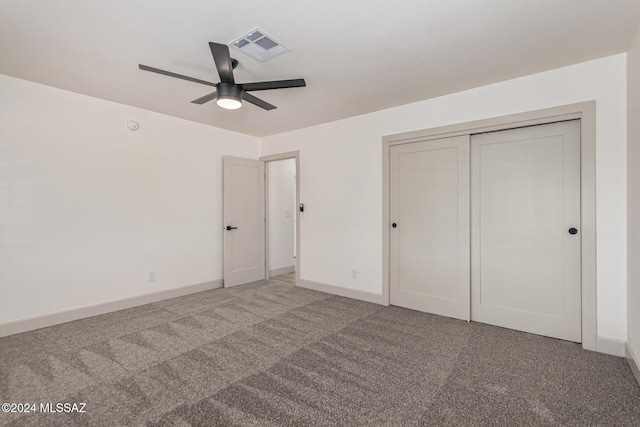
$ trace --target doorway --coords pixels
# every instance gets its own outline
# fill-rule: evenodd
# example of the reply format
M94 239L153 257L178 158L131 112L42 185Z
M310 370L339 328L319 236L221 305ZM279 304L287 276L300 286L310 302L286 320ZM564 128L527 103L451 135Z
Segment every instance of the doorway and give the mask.
M266 222L265 244L266 254L266 278L278 277L278 280L292 284L297 284L299 280L301 267L300 220L303 214L300 207L300 151L294 151L260 157L265 165L265 183L266 195L265 200Z
M272 275L288 274L286 282L297 284L300 276L301 251L300 246L300 223L301 209L297 206L300 199L300 153L296 151L262 157L258 160L223 156L223 188L224 254L224 287L240 285L268 278ZM275 170L274 181L283 183L275 187L276 195L269 191L269 169ZM274 236L275 230L279 230L277 222L280 218L284 224L284 231ZM272 203L274 213L270 215L269 211L270 199L276 199L276 203ZM271 163L291 160L288 164L284 162L271 167ZM270 234L268 224L273 226ZM278 203L277 199L282 199L284 203ZM283 194L282 187L287 187Z
M295 240L296 214L296 158L277 160L266 162L266 201L267 223L266 227L267 233L267 277L289 282L295 279L296 244Z

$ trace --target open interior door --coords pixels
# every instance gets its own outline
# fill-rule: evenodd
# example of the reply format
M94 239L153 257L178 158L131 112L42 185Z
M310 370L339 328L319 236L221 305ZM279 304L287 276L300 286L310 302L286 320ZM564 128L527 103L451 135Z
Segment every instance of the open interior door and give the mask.
M266 269L265 262L265 174L263 161L225 156L223 160L223 217L225 230L224 235L224 286L228 287L256 281L265 278Z

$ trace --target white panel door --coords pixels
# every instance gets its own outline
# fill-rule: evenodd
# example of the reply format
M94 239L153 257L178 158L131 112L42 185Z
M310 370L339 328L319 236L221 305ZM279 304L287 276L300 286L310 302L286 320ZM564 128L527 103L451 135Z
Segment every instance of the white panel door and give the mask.
M255 160L232 157L223 157L223 166L224 176L223 185L224 249L224 286L228 287L264 279L266 271L265 262L265 183L264 162Z
M577 342L581 342L580 209L580 121L570 121L476 135L471 136L472 204L472 320L528 332Z
M466 320L470 319L470 295L469 178L469 135L393 146L389 149L391 154L390 193L391 210L390 239L390 303L398 306Z

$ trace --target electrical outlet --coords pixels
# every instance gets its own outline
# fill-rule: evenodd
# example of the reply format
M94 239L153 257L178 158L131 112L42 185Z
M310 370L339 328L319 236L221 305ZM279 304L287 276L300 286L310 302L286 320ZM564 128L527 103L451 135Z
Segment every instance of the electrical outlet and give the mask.
M147 280L149 283L157 281L156 280L156 272L154 271L152 271L148 273Z
M353 271L352 269L352 277L353 279L357 279L358 277L358 271L354 269Z

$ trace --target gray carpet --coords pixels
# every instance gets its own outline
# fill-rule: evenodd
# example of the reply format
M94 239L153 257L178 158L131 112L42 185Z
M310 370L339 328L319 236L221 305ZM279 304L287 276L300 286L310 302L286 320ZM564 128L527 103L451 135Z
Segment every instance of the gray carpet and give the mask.
M459 321L395 307L384 307L298 288L274 280L227 289L214 290L0 339L0 393L2 402L87 402L86 413L0 414L0 424L62 426L85 425L214 426L339 425L385 426L434 425L459 426L589 425L640 426L640 390L624 359L586 351L576 344L480 324Z

